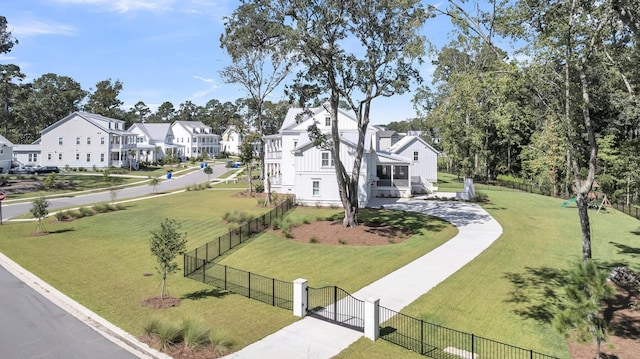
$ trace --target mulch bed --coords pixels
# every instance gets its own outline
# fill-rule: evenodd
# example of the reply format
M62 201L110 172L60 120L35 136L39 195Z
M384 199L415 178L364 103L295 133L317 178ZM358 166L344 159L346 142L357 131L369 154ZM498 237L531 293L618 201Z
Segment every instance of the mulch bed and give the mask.
M154 296L156 297L151 297L144 300L141 303L142 306L153 309L163 309L180 306L180 299L172 297L166 297L163 299L159 296Z

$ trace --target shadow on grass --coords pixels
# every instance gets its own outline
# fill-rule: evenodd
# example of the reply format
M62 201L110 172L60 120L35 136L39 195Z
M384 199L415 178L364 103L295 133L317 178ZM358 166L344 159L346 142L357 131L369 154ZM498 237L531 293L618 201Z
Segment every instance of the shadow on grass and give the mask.
M542 267L536 268L526 267L525 273L506 273L504 277L512 283L514 288L506 302L513 303L514 307L513 312L524 319L533 319L539 322L548 324L552 322L556 309L560 304L562 287L567 280L568 276L568 271L549 267Z
M389 226L416 233L423 229L428 231L435 232L443 230L446 223L441 219L410 211L402 211L369 208L365 209L360 209L358 217L360 223L364 224L371 227ZM329 220L337 221L341 221L344 217L343 213L339 213L330 217Z
M54 231L49 231L49 234L58 234L70 232L75 231L75 229L74 227L70 227L70 228L59 229Z
M608 242L614 246L619 249L619 254L626 254L634 256L636 256L640 255L640 248L638 247L632 247L625 244L613 242Z
M204 299L211 297L218 298L222 298L228 295L229 293L228 291L217 289L219 288L212 288L210 289L205 289L186 294L181 297L181 299L197 300Z

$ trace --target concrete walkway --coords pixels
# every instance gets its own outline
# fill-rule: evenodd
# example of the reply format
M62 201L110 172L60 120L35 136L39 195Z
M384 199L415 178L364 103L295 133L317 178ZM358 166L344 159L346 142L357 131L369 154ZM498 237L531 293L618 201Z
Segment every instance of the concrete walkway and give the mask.
M369 297L380 298L380 305L399 312L404 307L411 303L471 261L494 242L502 233L502 229L498 222L478 205L462 202L452 202L428 201L417 199L408 200L376 199L375 203L370 203L371 207L379 207L423 213L443 218L457 226L460 231L456 236L439 247L392 273L353 293L354 297L363 300ZM363 333L310 317L306 317L275 333L226 357L242 359L269 358L308 359L307 358L327 359L336 355L364 335Z

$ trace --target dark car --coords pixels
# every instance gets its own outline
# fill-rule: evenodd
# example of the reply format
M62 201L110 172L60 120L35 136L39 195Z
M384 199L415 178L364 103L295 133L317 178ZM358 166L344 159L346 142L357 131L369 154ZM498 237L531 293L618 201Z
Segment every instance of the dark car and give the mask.
M35 168L35 173L36 175L40 174L51 173L59 173L60 171L58 167L56 166L42 166L44 167L39 167Z
M16 167L12 168L7 172L10 174L33 174L35 171L33 167L29 166L24 166L22 167Z

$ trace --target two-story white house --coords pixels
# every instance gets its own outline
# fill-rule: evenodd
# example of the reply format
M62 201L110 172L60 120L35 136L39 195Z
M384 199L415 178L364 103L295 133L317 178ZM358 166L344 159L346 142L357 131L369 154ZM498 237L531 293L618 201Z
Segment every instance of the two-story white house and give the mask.
M129 167L129 159L136 161L130 154L136 154L136 139L137 135L124 129L125 122L99 115L83 112L74 112L64 118L41 131L41 137L40 141L41 151L40 165L76 168L82 167L86 168Z
M11 167L13 156L13 143L1 135L0 136L0 173L6 173Z
M213 133L211 127L205 125L199 121L175 121L171 126L174 138L174 144L185 147L178 148L180 158L184 160L194 157L195 158L200 157L205 153L210 157L215 157L220 151L219 135Z
M331 151L316 147L309 138L307 129L314 122L323 133L329 133L332 125L331 116L325 108L321 106L307 111L300 108L290 109L278 134L265 136L265 168L273 192L295 194L298 202L309 205L341 205L335 173L334 161ZM437 151L417 136L411 136L400 139L388 148L378 150L380 146L379 128L372 126L367 131L365 135L363 158L361 163L358 198L360 206L366 206L372 198L381 196L406 197L414 193L429 192L432 188L432 182L437 181ZM352 171L358 137L357 121L351 114L343 110L338 110L338 121L341 143L340 157L348 173ZM391 144L390 136L387 136L388 144ZM383 139L383 146L387 145Z
M162 159L169 154L175 155L177 158L179 153L184 153L184 145L174 144L174 134L170 123L134 123L127 131L137 134L136 143L138 154L137 158L142 162L148 162L152 163Z
M232 155L236 155L240 153L239 148L242 141L242 135L237 129L235 125L231 125L221 134L221 151Z

